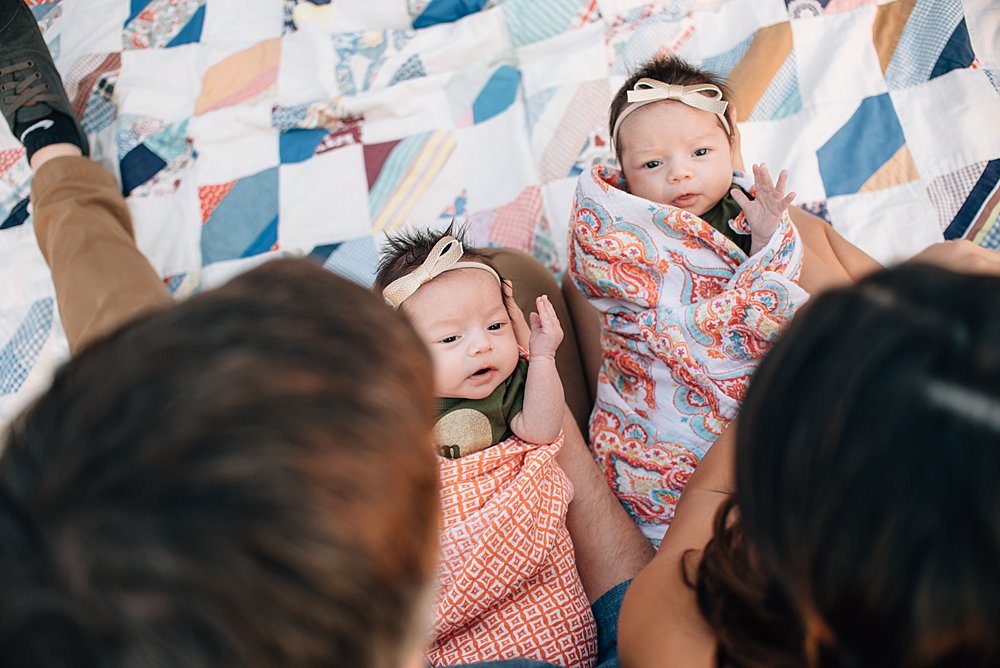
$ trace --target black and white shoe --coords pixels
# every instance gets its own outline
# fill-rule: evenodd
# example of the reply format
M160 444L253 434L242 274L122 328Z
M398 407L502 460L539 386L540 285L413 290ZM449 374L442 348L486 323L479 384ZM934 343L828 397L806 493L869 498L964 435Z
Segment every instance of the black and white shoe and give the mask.
M0 110L15 136L26 148L29 159L34 152L45 146L57 143L71 143L80 147L85 156L89 153L87 138L68 100L60 77L33 15L23 0L0 0Z

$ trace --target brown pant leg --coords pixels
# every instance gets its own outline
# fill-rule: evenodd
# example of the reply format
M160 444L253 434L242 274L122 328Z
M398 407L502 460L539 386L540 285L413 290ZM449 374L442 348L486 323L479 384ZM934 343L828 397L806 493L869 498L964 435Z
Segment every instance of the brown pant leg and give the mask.
M562 284L562 292L572 317L577 338L577 342L592 401L596 398L598 375L602 359L601 336L601 321L599 312L578 289L568 271L564 276Z
M51 270L60 314L71 352L75 353L88 343L149 309L170 304L172 300L159 276L136 246L130 216L117 181L102 166L85 157L58 157L43 164L34 175L31 187L34 227L41 251Z
M555 310L564 333L563 340L556 353L556 362L564 389L566 402L582 432L586 435L592 403L582 366L573 322L559 286L552 275L542 263L528 254L517 250L496 248L486 250L502 276L513 283L515 300L527 318L529 313L536 310L535 299L542 294L547 295Z

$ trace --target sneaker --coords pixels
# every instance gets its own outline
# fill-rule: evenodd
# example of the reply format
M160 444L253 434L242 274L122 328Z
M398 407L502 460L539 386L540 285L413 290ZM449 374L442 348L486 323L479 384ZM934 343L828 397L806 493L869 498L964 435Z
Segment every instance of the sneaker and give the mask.
M68 100L60 77L33 15L23 0L0 0L0 110L15 136L28 149L28 157L41 147L56 143L71 143L80 147L85 156L89 153L87 138Z

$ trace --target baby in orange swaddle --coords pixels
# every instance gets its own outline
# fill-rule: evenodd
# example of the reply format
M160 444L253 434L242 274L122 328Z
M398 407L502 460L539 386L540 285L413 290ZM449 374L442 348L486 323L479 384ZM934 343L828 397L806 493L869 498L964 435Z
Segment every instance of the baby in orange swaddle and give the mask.
M537 659L572 668L592 666L596 652L596 630L591 610L577 573L573 547L564 522L573 487L554 460L562 443L564 399L554 356L563 334L548 298L539 296L530 320L529 356L521 356L509 309L516 309L489 259L448 234L418 232L390 238L376 282L388 304L405 314L432 352L436 390L441 400L434 438L438 449L442 492L442 540L434 628L428 659L436 666L521 657Z

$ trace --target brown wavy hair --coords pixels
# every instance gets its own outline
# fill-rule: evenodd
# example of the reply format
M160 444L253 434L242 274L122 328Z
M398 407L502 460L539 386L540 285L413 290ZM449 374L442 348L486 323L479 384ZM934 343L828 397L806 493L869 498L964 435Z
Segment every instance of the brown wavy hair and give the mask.
M278 260L179 305L141 317L84 349L57 373L49 390L11 426L0 462L0 666L161 666L218 667L395 666L419 642L416 615L433 577L438 517L437 470L429 435L434 411L430 356L405 319L362 288L305 260Z

